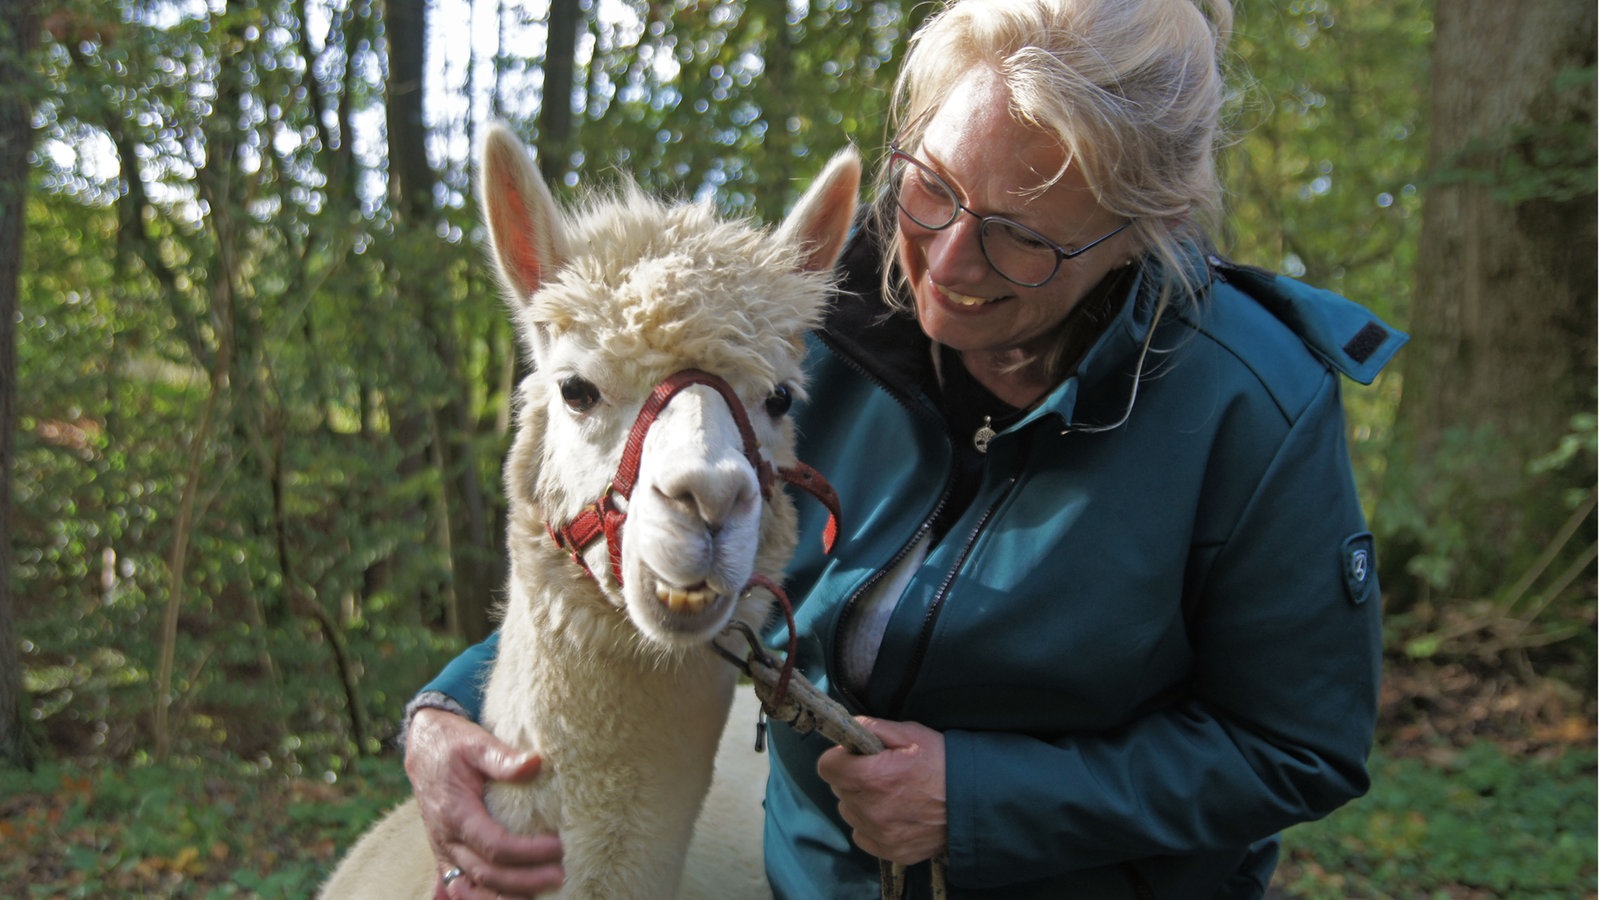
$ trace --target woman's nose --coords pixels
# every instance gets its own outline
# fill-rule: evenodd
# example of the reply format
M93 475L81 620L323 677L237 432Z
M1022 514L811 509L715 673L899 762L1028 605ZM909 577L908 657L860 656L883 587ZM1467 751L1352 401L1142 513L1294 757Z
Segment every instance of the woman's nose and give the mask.
M927 240L927 262L930 276L936 283L954 285L973 284L986 280L991 268L981 246L979 234L983 224L976 218L964 212L954 222L943 230L929 233Z

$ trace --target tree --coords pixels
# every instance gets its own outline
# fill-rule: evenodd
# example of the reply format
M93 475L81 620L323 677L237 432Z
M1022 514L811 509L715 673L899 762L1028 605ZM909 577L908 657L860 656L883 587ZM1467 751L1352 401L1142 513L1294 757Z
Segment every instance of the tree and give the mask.
M894 0L806 5L715 0L688 7L638 0L603 5L563 0L546 17L494 0L160 3L78 0L65 15L111 25L54 30L35 58L38 92L17 356L22 383L15 464L17 579L46 658L97 659L120 670L110 707L146 706L153 686L174 755L220 740L243 753L295 754L293 736L348 718L347 735L377 746L362 721L392 722L420 671L403 647L444 654L459 637L482 633L481 615L502 584L499 485L515 343L482 258L470 188L472 136L489 113L510 120L536 143L558 189L601 187L626 170L653 192L708 198L726 211L776 219L808 176L845 140L880 147L884 105L909 20L928 7ZM70 683L30 699L52 731L103 724L104 708L64 701ZM458 27L422 39L431 17L497 26L502 53L463 45ZM251 689L280 707L236 715ZM313 673L337 688L274 691ZM248 733L221 733L210 724L248 719Z
M1427 81L1427 50L1432 27L1428 0L1348 0L1342 3L1250 4L1239 9L1229 52L1242 67L1231 80L1240 95L1230 109L1229 123L1238 136L1223 153L1224 181L1229 188L1229 223L1235 233L1224 240L1224 251L1239 261L1270 268L1351 297L1393 321L1403 321L1409 302L1419 224L1418 180L1424 163L1426 103L1414 86Z
M435 591L447 573L425 526L404 515L437 491L435 469L395 487L398 455L389 430L410 360L421 358L418 330L395 312L403 289L390 264L394 219L383 199L380 156L357 142L351 123L382 111L378 23L370 3L353 2L335 12L299 0L126 13L112 2L83 5L116 25L95 30L61 28L39 59L52 91L39 95L36 215L50 230L22 272L34 313L22 324L21 359L31 362L35 388L22 397L24 540L31 592L99 637L159 619L161 639L129 642L128 666L157 687L157 747L178 749L208 690L245 680L276 683L284 667L326 665L330 650L344 682L351 732L360 743L364 730L342 629L325 610L338 601L355 622L366 598L382 590L365 576L384 563L409 598ZM322 700L268 692L284 708L257 718L268 742L323 711ZM89 560L103 562L101 595L82 590ZM60 440L68 425L91 439Z
M1593 545L1588 536L1571 541L1593 508L1596 301L1595 84L1596 8L1586 0L1534 0L1520 4L1458 0L1435 4L1429 166L1415 302L1409 324L1415 341L1401 357L1404 391L1380 523L1422 591L1443 589L1458 597L1490 597L1530 611L1569 589L1592 598ZM1419 596L1400 578L1389 578L1396 599Z
M408 454L428 453L440 472L440 490L452 572L447 619L453 631L476 641L490 632L488 609L493 594L501 585L505 568L496 541L495 514L484 487L475 449L480 427L469 405L472 380L463 370L447 272L409 265L417 256L403 255L395 263L409 268L407 292L415 306L415 318L427 340L439 389L422 408L412 405L404 414L409 427L403 436ZM388 2L385 23L389 46L387 109L390 193L402 245L433 256L443 250L434 236L440 217L434 201L437 180L427 157L429 131L424 116L427 5L409 2Z
M572 102L575 65L581 13L579 0L552 0L549 11L540 106L538 119L540 139L537 155L541 172L548 183L563 176L570 162L574 125Z
M32 146L31 89L34 82L30 57L37 40L37 4L28 0L0 0L0 107L0 764L32 767L32 749L24 731L26 703L17 645L13 631L11 541L11 480L15 426L16 375L15 328L21 268L29 165L28 156Z

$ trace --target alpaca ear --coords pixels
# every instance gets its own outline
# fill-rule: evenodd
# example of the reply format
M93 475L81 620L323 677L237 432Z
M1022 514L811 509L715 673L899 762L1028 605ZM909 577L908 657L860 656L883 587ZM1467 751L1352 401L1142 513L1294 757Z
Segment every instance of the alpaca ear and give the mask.
M565 260L566 247L553 197L521 141L506 127L496 124L490 128L482 149L479 185L480 201L491 241L491 251L500 272L502 284L519 306L526 303Z
M780 226L778 235L781 240L794 243L802 248L801 269L807 271L825 271L833 267L848 235L855 213L861 178L861 160L854 147L848 146L835 154Z

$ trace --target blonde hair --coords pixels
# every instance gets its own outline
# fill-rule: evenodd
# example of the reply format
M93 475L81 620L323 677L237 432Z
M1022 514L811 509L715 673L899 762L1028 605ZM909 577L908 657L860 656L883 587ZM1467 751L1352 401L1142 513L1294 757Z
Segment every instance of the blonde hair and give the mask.
M1157 316L1171 302L1186 302L1200 286L1193 247L1210 248L1209 234L1221 221L1222 192L1214 162L1227 95L1221 63L1234 18L1229 0L953 0L914 35L896 86L892 132L901 147L919 147L929 121L960 80L977 67L996 71L1009 90L1013 117L1059 138L1069 163L1076 163L1101 207L1130 220L1139 247L1159 261L1157 275ZM879 205L891 229L895 227L892 201ZM1076 360L1046 360L1054 376L1058 369ZM886 168L880 175L881 196L889 197Z

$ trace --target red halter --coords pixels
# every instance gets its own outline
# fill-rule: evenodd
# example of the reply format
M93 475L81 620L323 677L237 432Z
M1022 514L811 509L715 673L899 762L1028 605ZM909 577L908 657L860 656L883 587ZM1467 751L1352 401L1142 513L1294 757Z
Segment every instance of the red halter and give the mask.
M670 400L687 387L698 384L713 388L724 398L740 432L745 457L757 474L763 497L770 498L774 479L774 467L760 456L759 445L744 407L731 387L719 376L697 369L686 369L669 376L655 387L641 409L627 439L619 466L610 484L598 499L584 508L574 519L559 529L547 524L551 538L558 547L569 551L572 557L590 576L595 577L580 554L603 535L607 543L613 577L621 584L621 531L626 515L616 507L615 498L629 499L636 480L644 442L650 428ZM776 469L776 476L816 497L829 511L829 520L823 535L824 551L830 553L836 539L841 509L837 493L821 474L806 464L797 461L793 466Z

